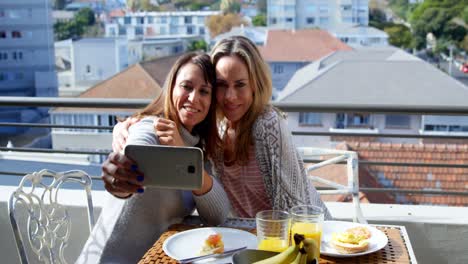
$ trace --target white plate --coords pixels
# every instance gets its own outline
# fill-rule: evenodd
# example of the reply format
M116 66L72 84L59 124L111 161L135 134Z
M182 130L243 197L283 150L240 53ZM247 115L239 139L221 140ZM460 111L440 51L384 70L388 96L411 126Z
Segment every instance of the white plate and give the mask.
M388 243L388 239L386 235L381 231L372 226L350 222L338 221L325 221L323 226L321 246L321 254L328 256L337 257L348 257L359 256L369 254L377 251L383 248ZM332 234L335 232L343 232L350 228L357 226L363 226L369 229L371 233L371 236L369 240L369 247L367 251L357 253L347 254L340 253L335 249L331 243Z
M198 256L201 249L207 237L212 234L221 233L225 249L232 249L246 246L250 249L257 249L257 237L251 233L237 229L217 227L208 227L206 228L198 228L178 233L168 238L163 244L163 251L170 257L177 260ZM228 256L223 258L213 258L194 262L197 263L221 263L232 262L232 256Z

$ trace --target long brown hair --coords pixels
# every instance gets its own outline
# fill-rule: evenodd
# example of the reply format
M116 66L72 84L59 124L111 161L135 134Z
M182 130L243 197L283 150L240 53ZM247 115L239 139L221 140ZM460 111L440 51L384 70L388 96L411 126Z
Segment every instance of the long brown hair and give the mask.
M190 52L183 55L175 62L167 76L163 89L163 94L155 99L142 110L132 116L140 118L147 116L161 115L175 122L179 128L181 124L178 114L178 111L172 100L172 94L174 89L177 76L181 68L190 62L200 68L204 75L204 79L207 84L211 85L212 89L211 103L208 114L202 122L194 126L192 133L198 134L201 139L201 143L200 147L205 151L205 157L212 157L215 150L215 144L217 144L219 136L218 135L216 123L216 101L215 94L216 88L215 83L216 79L215 74L215 69L208 55L204 53L194 52Z
M256 46L249 39L242 36L233 36L219 41L213 48L211 54L212 61L215 66L222 57L229 56L236 56L241 59L247 68L249 75L249 81L252 88L253 86L253 103L238 123L236 130L236 141L233 159L240 164L245 164L248 160L248 152L249 148L253 143L252 131L254 123L259 116L266 108L269 104L272 94L272 84L270 71L268 66L262 57ZM224 115L218 111L218 116L224 119ZM222 122L219 118L218 122Z

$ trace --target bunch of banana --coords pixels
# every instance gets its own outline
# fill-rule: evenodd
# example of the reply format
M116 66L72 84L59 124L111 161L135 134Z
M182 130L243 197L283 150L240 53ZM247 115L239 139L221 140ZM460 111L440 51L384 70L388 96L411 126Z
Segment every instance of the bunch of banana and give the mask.
M317 246L316 242L312 239L305 238L303 234L294 234L294 238L295 244L291 246L281 253L272 257L253 263L256 264L318 264L320 252L317 250Z

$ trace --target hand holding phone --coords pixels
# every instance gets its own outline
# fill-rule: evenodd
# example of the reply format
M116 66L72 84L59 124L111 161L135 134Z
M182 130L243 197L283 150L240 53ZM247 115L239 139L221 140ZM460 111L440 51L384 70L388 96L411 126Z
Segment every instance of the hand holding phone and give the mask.
M192 147L181 147L154 145L127 145L124 151L125 155L136 162L140 171L144 172L145 178L143 184L147 187L154 187L171 189L192 190L201 189L203 181L203 153L200 148Z

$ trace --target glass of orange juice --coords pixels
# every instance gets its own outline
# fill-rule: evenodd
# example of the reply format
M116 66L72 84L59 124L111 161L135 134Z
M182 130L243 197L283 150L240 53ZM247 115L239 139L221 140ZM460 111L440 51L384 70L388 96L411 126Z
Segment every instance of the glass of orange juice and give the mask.
M322 208L316 206L308 205L299 205L291 208L290 212L291 214L291 237L293 237L295 233L302 234L306 237L314 240L317 247L314 251L316 252L320 252L320 248L322 232L323 225L324 219L324 212Z
M289 242L290 215L288 212L279 210L264 210L266 211L261 211L256 214L256 224L258 244L258 249L277 252L281 252L288 248L290 243Z

